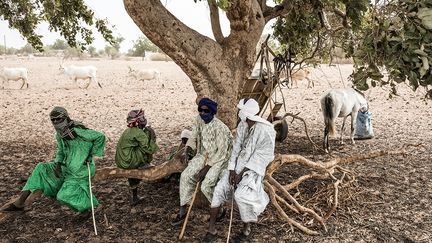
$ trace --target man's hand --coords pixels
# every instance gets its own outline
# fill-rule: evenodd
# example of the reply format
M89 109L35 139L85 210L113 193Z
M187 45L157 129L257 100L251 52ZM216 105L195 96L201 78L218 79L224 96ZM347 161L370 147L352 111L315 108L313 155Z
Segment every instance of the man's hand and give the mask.
M235 171L236 170L230 170L229 173L229 181L230 185L235 185L235 181L236 181L235 179L237 175Z
M156 135L154 129L149 126L148 126L144 129L147 129L149 131L150 139L154 141L156 140Z
M189 146L187 146L187 147L183 149L183 153L180 156L180 161L185 164L188 163L189 159L189 157L187 153Z
M241 172L241 173L236 175L235 180L235 188L237 186L240 181L241 181L243 176L243 172Z
M85 160L83 164L91 163L92 161L93 155L89 154L87 158Z
M60 178L62 172L61 168L61 164L57 162L54 170L56 177Z
M204 180L205 177L208 171L211 167L212 166L207 165L199 171L195 176L195 179L199 182L203 180Z
M235 176L235 180L234 184L235 182L234 186L237 187L238 183L242 180L244 174L248 169L249 171L249 169L245 167L240 173Z

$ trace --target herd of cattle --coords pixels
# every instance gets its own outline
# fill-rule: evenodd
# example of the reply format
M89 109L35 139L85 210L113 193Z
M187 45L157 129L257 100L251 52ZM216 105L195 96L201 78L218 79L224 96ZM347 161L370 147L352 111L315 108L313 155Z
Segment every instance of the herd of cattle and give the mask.
M66 75L77 84L78 79L80 79L88 82L85 88L88 88L92 81L102 88L102 86L97 79L97 67L90 65L83 66L71 65L66 66L61 63L59 69L60 74ZM1 89L4 89L6 84L10 81L22 81L20 89L27 88L29 87L29 73L27 68L23 67L3 67L2 69L0 64L0 79L2 80ZM161 73L156 69L141 69L137 70L128 66L128 70L127 77L131 77L139 81L159 79ZM291 84L292 88L294 83L297 88L298 86L297 81L306 79L308 82L308 88L312 88L314 85L313 80L309 79L310 73L309 67L304 69L293 70L290 78L293 82L286 82L287 77L280 76L282 83ZM252 76L260 70L258 69L254 69L251 75Z
M62 64L60 64L59 70L61 74L65 74L70 78L75 81L76 85L78 79L87 80L89 81L85 87L87 89L92 81L96 83L101 89L102 86L97 79L97 68L91 65L83 66L79 66L73 65L65 66ZM30 87L28 83L29 77L29 73L26 67L3 67L0 71L0 78L2 81L1 89L4 89L6 83L10 81L22 81L21 89ZM149 69L135 70L130 67L127 75L141 81L156 79L160 77L160 72L155 69Z

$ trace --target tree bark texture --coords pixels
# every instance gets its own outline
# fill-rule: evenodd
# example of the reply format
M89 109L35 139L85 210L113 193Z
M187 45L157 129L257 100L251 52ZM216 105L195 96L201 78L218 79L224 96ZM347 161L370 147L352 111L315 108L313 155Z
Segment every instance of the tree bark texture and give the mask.
M259 40L266 22L260 4L255 0L232 1L232 6L225 12L230 22L231 32L227 37L223 37L217 30L217 41L203 35L185 25L165 8L159 0L123 0L127 12L146 36L172 59L187 75L191 79L194 89L199 96L208 97L215 100L219 103L218 117L227 124L230 128L234 128L236 124L236 103L239 98L244 84L254 65L256 45ZM218 29L216 25L218 21L215 17L213 12L212 22L214 30Z

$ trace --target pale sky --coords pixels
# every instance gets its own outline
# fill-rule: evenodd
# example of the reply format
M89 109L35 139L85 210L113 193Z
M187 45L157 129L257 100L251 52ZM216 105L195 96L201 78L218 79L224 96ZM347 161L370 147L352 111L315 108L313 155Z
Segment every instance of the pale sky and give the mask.
M123 0L85 0L88 6L95 12L95 16L102 19L107 18L110 24L115 26L113 30L115 37L119 35L126 39L121 43L121 52L127 52L132 46L132 42L142 36L142 33L129 16L126 11L123 4ZM196 3L192 0L162 0L162 3L166 6L168 10L188 26L202 34L213 38L210 21L209 12L206 1L199 1ZM23 39L18 31L9 29L7 21L0 20L0 43L4 46L4 36L6 36L6 43L8 47L12 47L19 48L25 45L26 41ZM42 40L45 45L51 44L57 39L62 39L59 34L49 32L46 24L42 24L38 29L37 33L44 36ZM99 49L104 48L107 44L98 32L94 31L95 42L92 45ZM229 23L222 11L220 15L222 30L226 37L229 33Z

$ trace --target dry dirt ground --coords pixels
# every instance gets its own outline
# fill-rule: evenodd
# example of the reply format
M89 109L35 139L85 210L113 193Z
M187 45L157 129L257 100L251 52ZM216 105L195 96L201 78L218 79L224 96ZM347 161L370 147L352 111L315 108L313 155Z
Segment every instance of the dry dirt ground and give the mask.
M37 162L52 160L54 150L54 130L48 118L49 111L57 105L67 108L72 118L84 122L87 126L104 132L108 139L105 156L97 161L97 167L113 166L116 143L125 126L126 113L133 108L144 108L148 120L157 133L160 149L155 158L156 163L163 161L171 147L177 144L181 129L189 127L196 112L194 101L196 96L188 77L173 62L145 62L138 60L102 60L68 61L64 64L92 64L98 68L98 79L104 89L91 84L88 90L79 88L70 80L58 74L59 60L51 58L38 58L34 60L1 60L0 65L10 67L23 66L29 69L29 89L20 90L17 82L9 82L0 93L0 171L0 204L4 204L19 191L23 184L22 179L29 175ZM361 241L368 242L432 242L432 181L432 130L432 105L423 101L421 92L412 92L405 86L400 86L400 97L388 99L388 89L375 88L368 92L373 119L375 138L341 146L335 138L330 141L334 149L332 156L346 157L378 150L397 150L405 144L423 144L403 156L388 156L351 163L345 167L355 172L356 182L341 190L339 209L327 222L327 232L315 225L309 226L321 232L318 236L306 236L279 219L274 209L270 204L262 215L258 224L253 227L252 242L341 242ZM146 197L143 203L134 208L129 205L130 193L125 179L115 179L96 183L93 190L103 206L96 214L99 236L94 236L91 220L81 221L74 213L50 199L42 198L36 202L24 213L13 215L0 223L0 240L14 242L92 241L97 242L175 242L180 229L168 224L177 212L178 203L178 183L174 181L141 184L140 193ZM312 140L320 145L322 139L323 125L319 104L320 95L328 88L349 85L347 78L353 68L349 65L333 66L323 66L313 71L311 77L315 82L315 89L306 89L306 83L299 82L299 88L284 90L288 112L297 113L306 120ZM290 126L289 137L282 143L277 144L277 153L300 154L315 161L331 159L330 155L314 151L307 140L301 123L294 121ZM197 242L204 235L208 218L207 209L194 208L185 237L185 242ZM128 65L134 68L157 68L162 72L159 80L139 82L126 77ZM300 174L301 168L289 166L275 176L279 181L290 181ZM306 197L319 192L327 184L318 182L304 185L301 196ZM224 242L228 224L228 218L217 225L220 236L217 242ZM238 232L241 225L237 211L234 216L233 231ZM320 205L326 208L326 198L316 204L306 206L313 207ZM341 124L340 118L337 122L339 128Z

